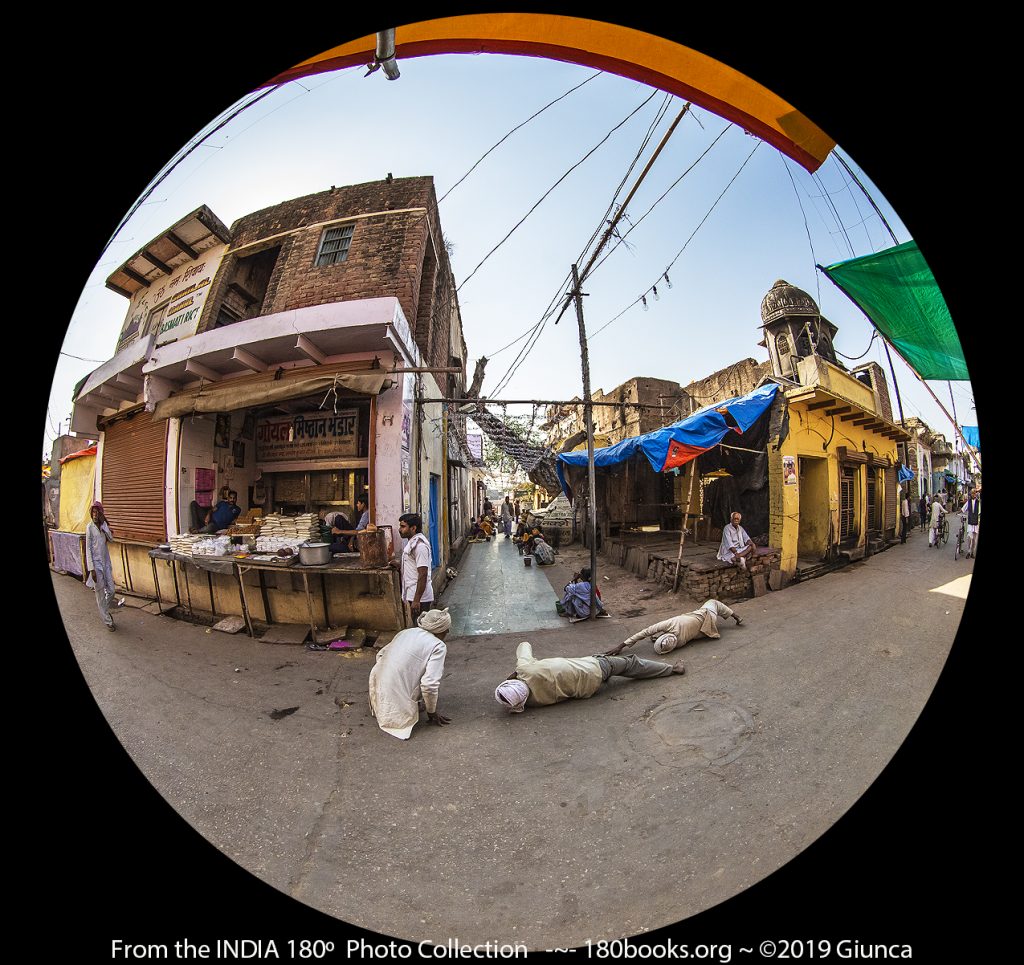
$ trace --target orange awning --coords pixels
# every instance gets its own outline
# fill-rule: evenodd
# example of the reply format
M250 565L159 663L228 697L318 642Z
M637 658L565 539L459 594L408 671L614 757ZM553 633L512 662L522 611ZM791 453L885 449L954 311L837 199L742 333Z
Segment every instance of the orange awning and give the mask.
M579 64L637 80L690 101L734 123L766 141L813 173L836 144L827 134L782 99L743 74L695 50L657 36L614 24L550 14L529 13L525 14L478 14L437 19L397 27L395 44L397 61L436 54L487 53L532 56ZM370 63L374 58L377 37L370 35L330 49L276 76L265 86L319 73Z

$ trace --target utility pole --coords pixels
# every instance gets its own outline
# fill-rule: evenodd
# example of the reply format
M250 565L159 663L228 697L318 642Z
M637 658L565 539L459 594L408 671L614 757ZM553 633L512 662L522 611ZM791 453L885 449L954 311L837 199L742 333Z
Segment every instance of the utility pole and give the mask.
M596 479L594 455L593 409L591 395L588 346L586 334L578 269L577 264L572 265L573 284L572 297L575 302L579 331L584 397L584 415L587 438L588 482L588 526L591 561L590 569L591 577L590 583L591 589L589 619L593 620L596 616L597 555L596 536Z

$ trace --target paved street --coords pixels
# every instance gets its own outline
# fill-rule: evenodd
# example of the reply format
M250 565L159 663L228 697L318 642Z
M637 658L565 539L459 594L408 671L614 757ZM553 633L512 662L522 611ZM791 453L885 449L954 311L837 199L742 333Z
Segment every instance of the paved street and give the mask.
M736 605L746 626L724 626L721 639L696 641L674 655L686 658L686 676L643 681L614 680L591 698L509 716L494 702L493 687L513 669L515 645L529 637L538 656L591 654L649 623L700 603L657 594L630 618L612 588L636 578L605 566L612 619L570 626L543 613L543 585L532 582L538 613L527 612L529 634L508 627L523 605L505 606L492 634L474 616L450 642L439 707L455 721L445 729L418 726L408 743L381 734L368 710L366 683L374 652L343 655L261 644L187 625L131 606L117 615L116 634L101 627L92 593L70 578L53 575L53 584L82 672L106 718L142 772L192 825L242 866L307 904L375 931L411 939L522 940L532 947L567 946L656 928L713 906L778 869L830 827L875 779L911 729L943 666L961 616L973 561L953 561L952 546L932 552L919 532L905 545L812 582ZM471 546L449 597L453 606L473 580L493 579L514 549L501 541ZM635 652L654 655L648 642Z

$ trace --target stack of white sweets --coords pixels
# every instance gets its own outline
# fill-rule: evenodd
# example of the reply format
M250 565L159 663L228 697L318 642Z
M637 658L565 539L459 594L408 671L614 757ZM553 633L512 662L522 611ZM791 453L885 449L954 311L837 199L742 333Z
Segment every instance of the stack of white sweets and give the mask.
M308 541L320 541L320 527L318 515L311 513L305 513L294 517L284 516L280 514L270 514L263 519L259 536L256 541L256 550L261 553L275 552L287 546L297 552L299 546Z

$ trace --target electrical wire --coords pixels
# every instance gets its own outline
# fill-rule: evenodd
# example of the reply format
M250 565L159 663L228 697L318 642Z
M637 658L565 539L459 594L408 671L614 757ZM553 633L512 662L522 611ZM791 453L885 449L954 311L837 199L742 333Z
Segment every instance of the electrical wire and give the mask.
M665 116L672 99L672 95L666 94L661 106L645 135L635 155L615 191L609 204L577 259L576 263L582 261L590 247L598 236L608 217L611 213L616 201L630 174L635 167L651 139L655 130ZM531 326L506 345L487 356L492 359L537 330L539 322ZM570 271L559 284L556 294L542 315L542 320L555 303L561 300L564 289L571 278Z
M759 141L730 180L726 186L676 254L660 275L659 279L665 276L683 253L696 234L706 222L715 208L741 173L763 142ZM656 286L656 282L619 313L590 335L588 339L593 339L615 321L646 298L647 294Z
M438 201L438 204L442 203L476 168L484 159L513 134L560 101L602 74L604 71L597 71L580 83L571 88L548 103L522 122L511 129L482 155L445 193Z
M560 176L542 196L531 207L527 212L485 256L457 287L456 292L460 291L488 260L511 236L529 217L552 192L577 168L587 160L610 138L612 134L624 125L656 95L658 91L653 91L646 99L604 135L602 139Z
M107 360L99 360L80 357L64 351L60 351L59 354L65 356L78 360L92 363L101 364Z
M785 156L780 153L778 155L789 178L801 212L811 254L812 260L812 265L817 265L818 261L814 249L813 243L805 210L801 201L792 172ZM814 271L817 299L817 303L820 307L821 301L821 291L820 272Z
M849 250L850 257L856 257L856 253L853 244L846 231L839 214L818 173L814 173L812 177L823 193L826 205L830 210L846 243Z
M855 356L850 356L835 349L837 355L839 355L850 361L856 361L866 356L870 350L874 341L878 337L878 332L876 328L872 333L868 346L862 354Z
M529 339L506 371L493 391L496 395L508 384L537 343L549 319L565 296L562 292L572 277L570 272L563 280L538 323L510 344L514 344L529 335ZM672 99L670 95L666 95L639 148L615 190L609 204L574 264L580 263L604 227L626 182L652 138L655 131L666 115Z
M630 228L619 238L617 244L613 246L587 274L588 279L604 263L625 239L665 198L683 179L689 173L706 157L722 137L733 125L728 124L704 151L669 187L635 222L631 222Z

